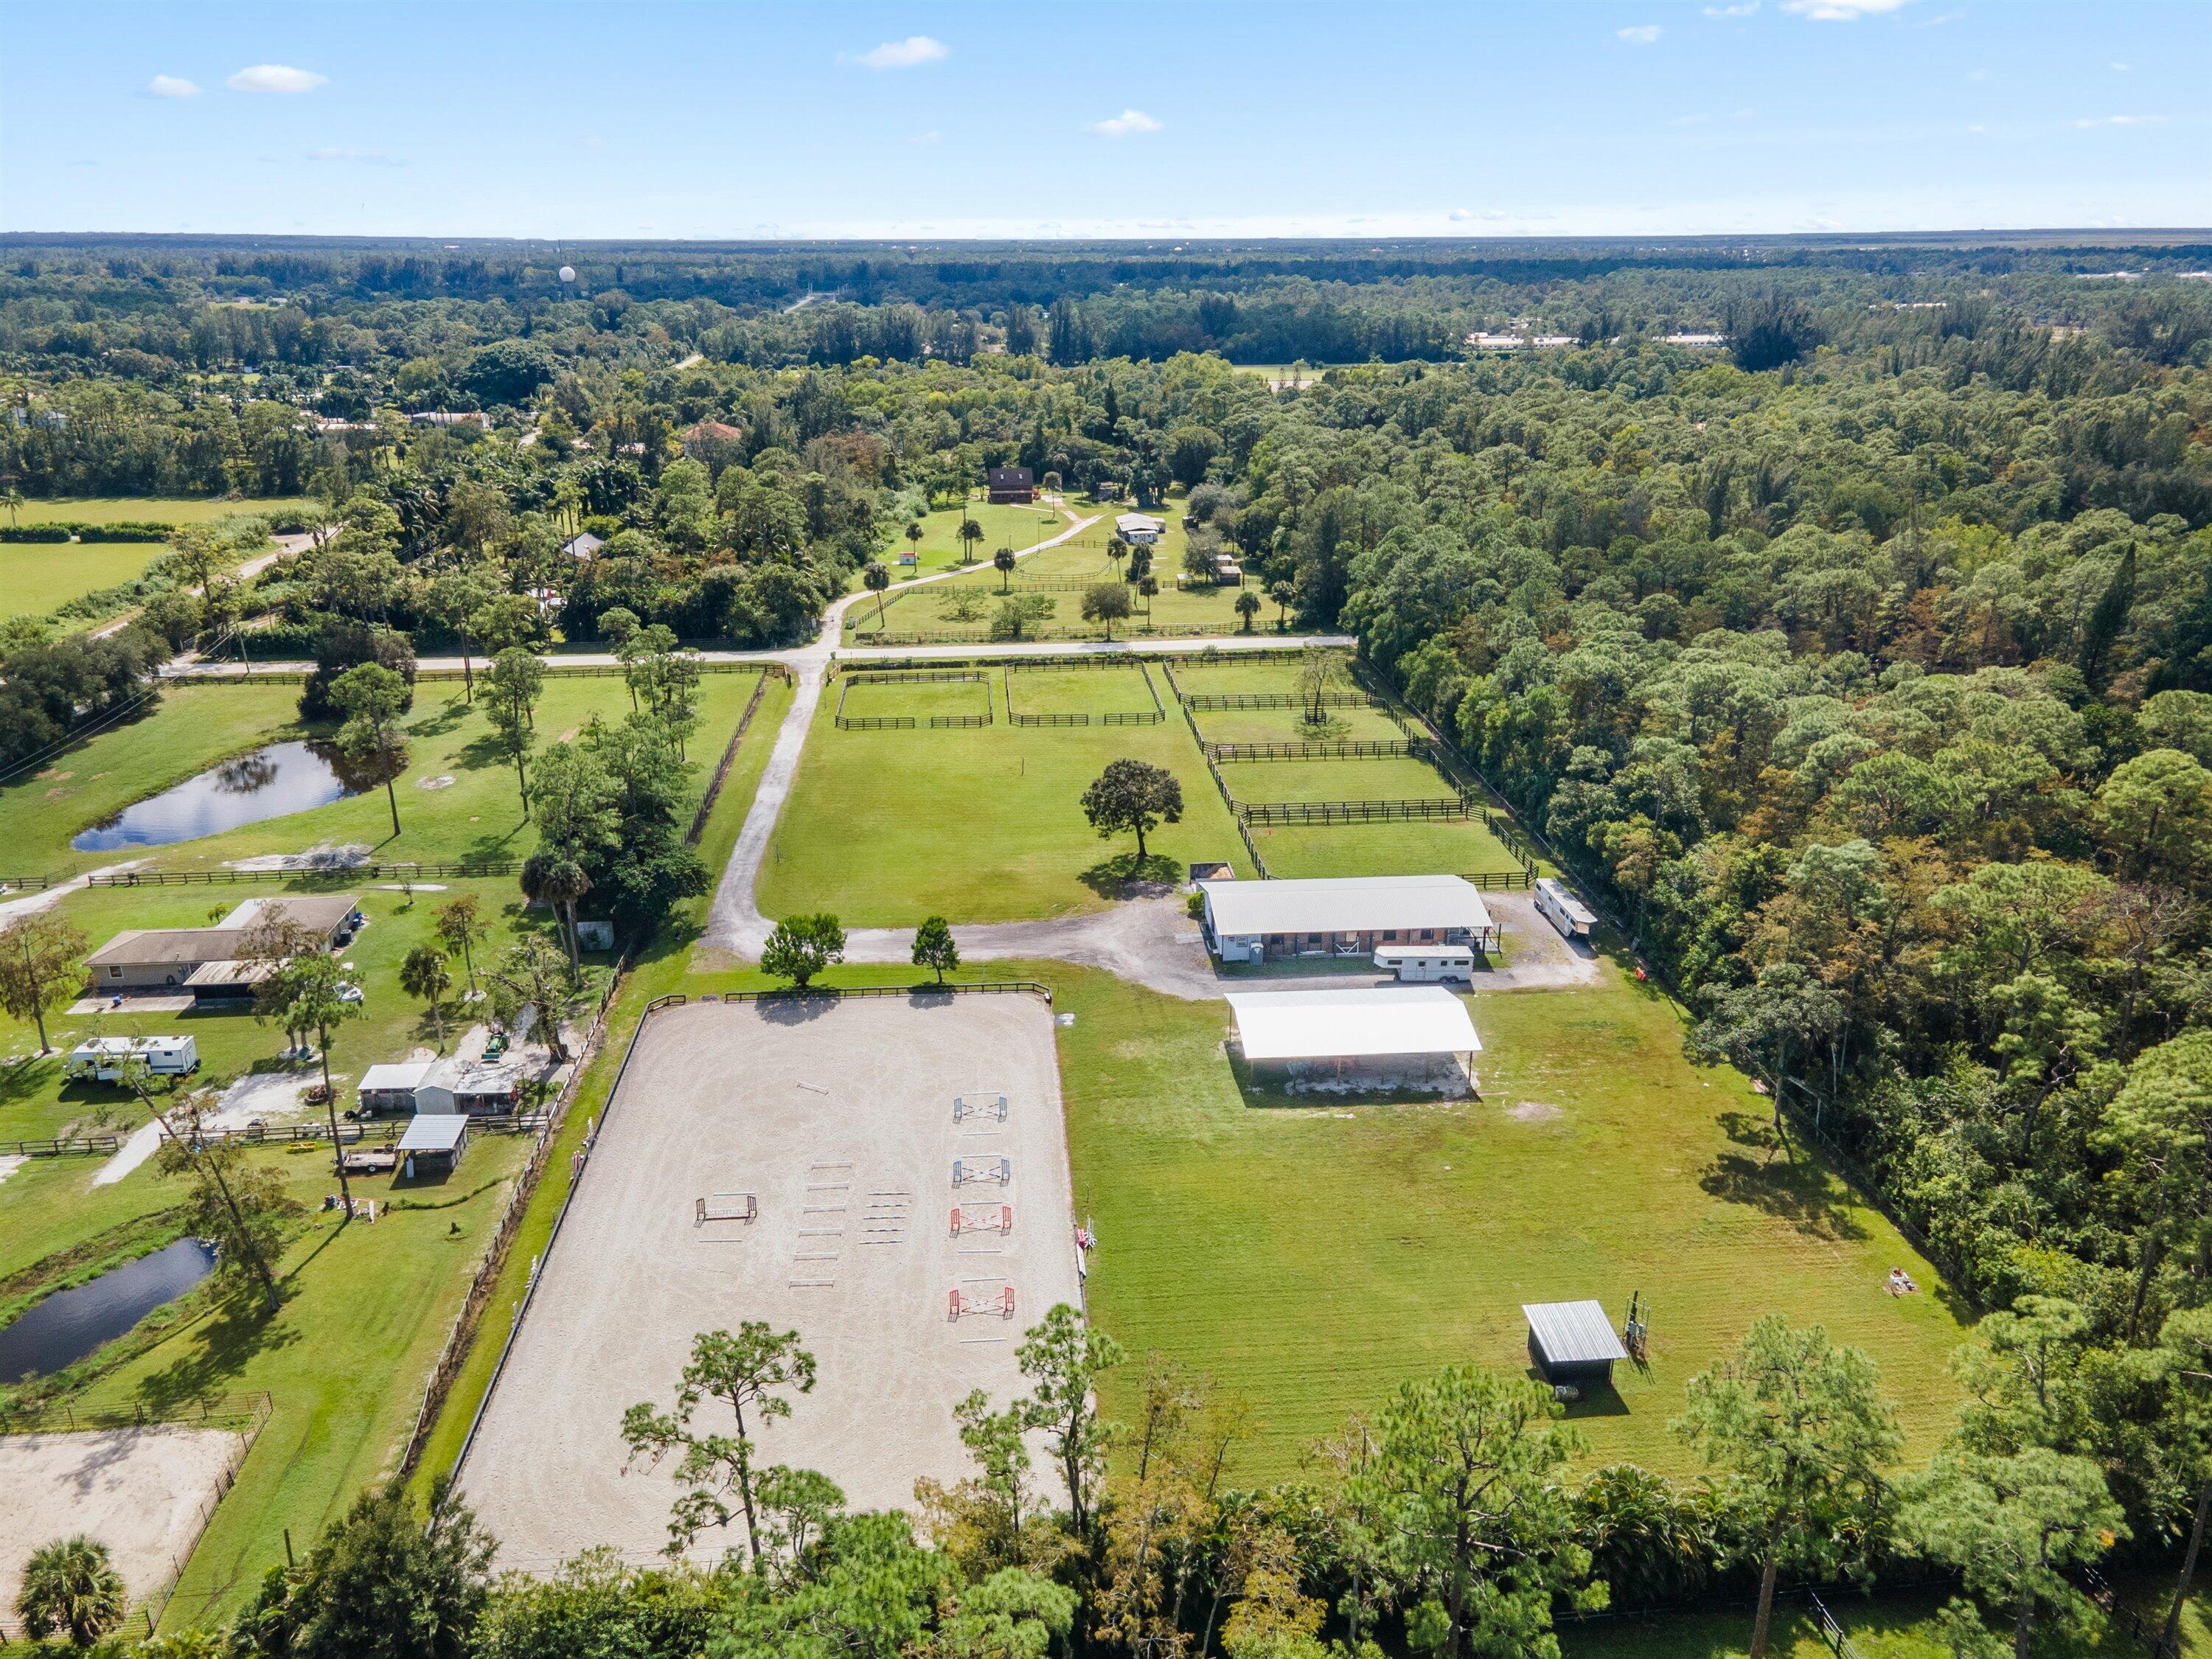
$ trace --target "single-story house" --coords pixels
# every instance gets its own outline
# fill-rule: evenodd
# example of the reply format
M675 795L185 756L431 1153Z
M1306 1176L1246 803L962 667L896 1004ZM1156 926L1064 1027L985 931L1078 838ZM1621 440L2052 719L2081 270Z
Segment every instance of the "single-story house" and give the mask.
M1025 467L993 467L987 470L987 500L994 504L1027 504L1036 502L1039 495L1031 469Z
M1528 1347L1532 1359L1547 1381L1553 1385L1610 1382L1613 1363L1630 1357L1613 1328L1599 1301L1580 1301L1522 1305L1528 1328Z
M1448 875L1199 883L1203 900L1202 928L1209 949L1223 962L1255 962L1290 957L1371 957L1378 947L1391 945L1464 945L1486 951L1496 948L1498 933L1479 890L1461 877Z
M590 532L583 532L563 544L562 550L574 560L587 560L594 557L604 545L603 538Z
M1151 546L1158 544L1164 534L1165 521L1155 516L1137 513L1118 514L1115 522L1116 534L1125 542L1132 545Z
M449 427L472 425L489 431L490 422L489 415L476 411L424 410L410 412L406 416L410 423L420 425Z
M367 1115L394 1114L462 1115L512 1112L518 1108L520 1094L520 1069L512 1064L481 1061L464 1062L453 1056L429 1061L379 1064L367 1069L356 1087L360 1109Z
M1238 1048L1253 1067L1281 1067L1293 1079L1361 1086L1443 1084L1455 1092L1475 1086L1474 1058L1482 1049L1463 1000L1438 984L1278 992L1232 993L1227 997L1236 1020Z
M470 1125L465 1115L456 1114L423 1114L414 1118L400 1138L396 1147L402 1158L404 1173L408 1177L452 1171L460 1164L467 1142Z
M246 901L212 927L124 930L86 959L91 986L94 991L173 990L185 987L208 964L236 962L252 928L277 916L316 933L328 950L347 943L362 921L356 895L264 897Z
M702 419L684 431L683 441L686 454L695 459L706 460L717 453L742 443L744 434L742 428L711 419Z

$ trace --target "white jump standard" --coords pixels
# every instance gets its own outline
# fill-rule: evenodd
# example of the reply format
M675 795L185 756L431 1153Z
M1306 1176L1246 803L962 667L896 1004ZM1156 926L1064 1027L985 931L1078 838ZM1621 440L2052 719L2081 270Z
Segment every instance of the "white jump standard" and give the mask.
M1280 1068L1292 1087L1353 1088L1438 1086L1455 1094L1478 1090L1474 1059L1482 1049L1463 1000L1440 985L1230 994L1242 1054L1254 1068Z

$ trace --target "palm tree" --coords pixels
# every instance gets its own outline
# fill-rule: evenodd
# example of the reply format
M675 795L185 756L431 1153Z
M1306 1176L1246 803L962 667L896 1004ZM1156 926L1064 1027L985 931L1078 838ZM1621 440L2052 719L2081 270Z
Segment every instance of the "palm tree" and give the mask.
M1252 619L1261 609L1261 602L1257 593L1248 589L1239 592L1233 607L1243 620L1243 632L1249 634L1252 631Z
M972 519L966 516L963 508L963 517L957 533L963 544L963 562L973 562L975 544L983 539L986 533L982 526Z
M20 508L24 502L24 498L19 489L11 484L0 493L0 506L4 506L9 513L11 528L15 526Z
M112 1564L106 1546L81 1533L35 1549L26 1564L15 1608L28 1635L40 1639L58 1632L65 1632L73 1646L88 1647L120 1624L126 1607L125 1583Z
M1002 594L1009 590L1010 577L1017 564L1017 556L1010 547L1003 547L994 554L993 563L1002 575Z
M890 584L890 574L887 567L879 560L871 560L865 567L863 574L864 585L867 590L875 593L878 601L878 630L884 627L884 593Z
M1278 633L1285 630L1287 607L1295 599L1295 590L1291 583L1286 580L1279 580L1273 585L1269 591L1269 597L1279 607Z
M576 928L575 903L592 890L592 883L576 859L559 851L539 851L525 862L520 879L525 896L553 905L564 922L565 940L574 979L580 982L581 972Z
M908 521L903 532L918 564L919 560L919 545L926 534L921 520L917 519Z
M1152 600L1159 590L1158 580L1148 572L1139 579L1137 585L1139 592L1146 599L1146 614L1148 624L1152 615Z
M445 953L435 945L425 943L412 948L403 961L399 978L402 991L426 1000L433 1018L440 1051L443 1052L444 1040L441 997L452 987L452 975Z

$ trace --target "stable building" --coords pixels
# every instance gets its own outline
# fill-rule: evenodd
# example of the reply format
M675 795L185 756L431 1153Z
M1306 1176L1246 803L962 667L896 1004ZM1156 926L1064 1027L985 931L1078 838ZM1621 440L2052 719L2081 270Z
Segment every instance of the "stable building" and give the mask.
M993 504L1032 504L1039 499L1039 494L1031 469L1019 466L989 467L987 471L987 501Z
M1283 1078L1292 1085L1334 1089L1437 1087L1457 1095L1477 1088L1474 1061L1482 1047L1462 999L1440 985L1231 994L1227 997L1236 1020L1238 1050L1255 1072Z
M1247 963L1298 957L1371 957L1381 946L1458 945L1485 951L1497 948L1498 932L1477 888L1455 875L1198 883L1203 899L1202 929L1209 949L1224 963Z

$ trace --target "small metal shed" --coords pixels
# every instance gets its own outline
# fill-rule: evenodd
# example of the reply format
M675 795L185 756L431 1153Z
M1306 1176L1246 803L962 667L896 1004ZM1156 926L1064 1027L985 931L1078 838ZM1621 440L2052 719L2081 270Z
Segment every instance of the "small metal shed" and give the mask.
M1553 1384L1610 1381L1613 1362L1630 1357L1597 1300L1579 1301L1522 1305L1528 1327L1528 1349L1532 1358L1547 1380Z
M459 1167L467 1143L469 1119L465 1115L458 1113L421 1113L412 1119L397 1145L408 1176L447 1172Z

